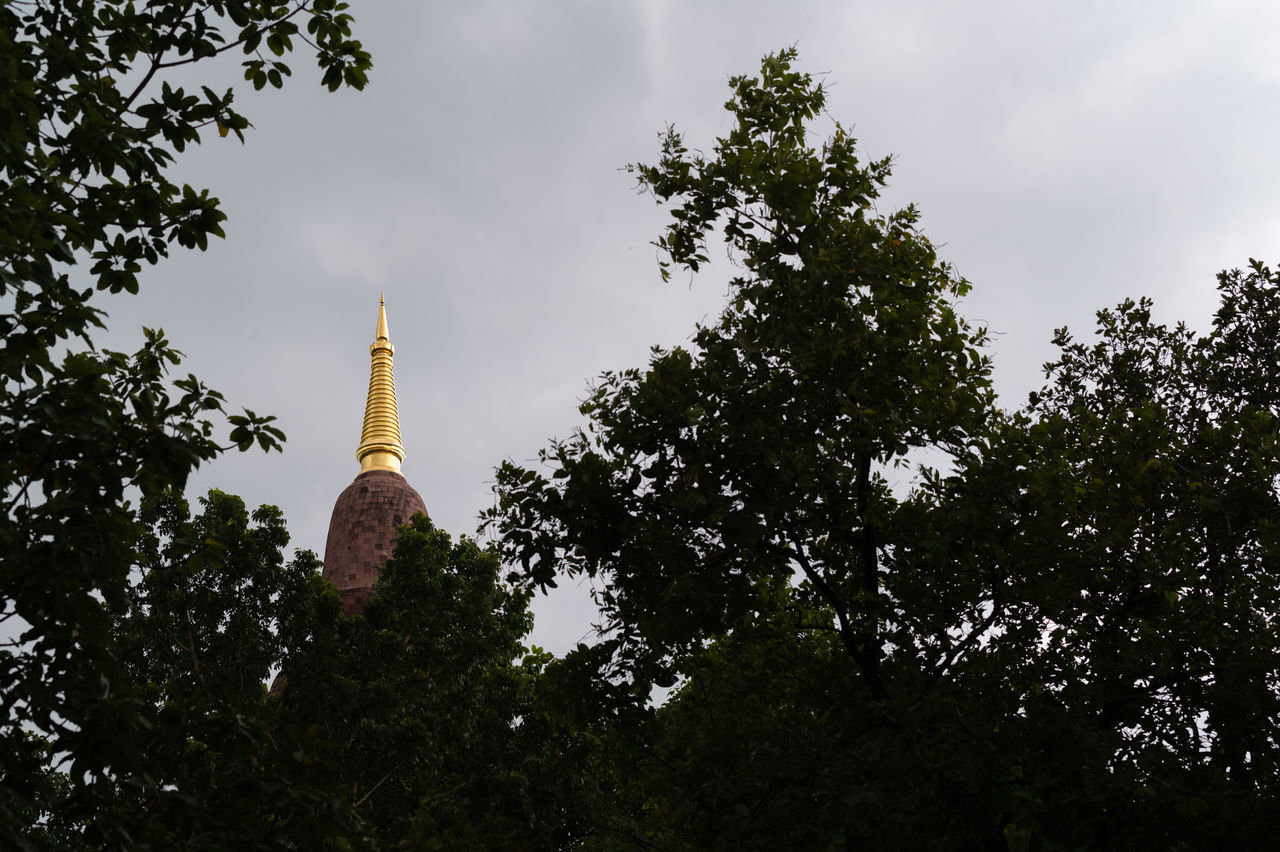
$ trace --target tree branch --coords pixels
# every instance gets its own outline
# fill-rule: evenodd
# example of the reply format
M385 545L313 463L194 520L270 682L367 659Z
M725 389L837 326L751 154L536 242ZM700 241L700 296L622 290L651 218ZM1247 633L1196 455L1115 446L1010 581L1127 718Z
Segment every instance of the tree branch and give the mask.
M874 661L858 643L844 602L809 559L802 545L795 536L791 535L792 550L775 545L771 547L796 562L834 612L839 625L839 634L846 649L857 665L874 697L880 700L887 698L888 694Z

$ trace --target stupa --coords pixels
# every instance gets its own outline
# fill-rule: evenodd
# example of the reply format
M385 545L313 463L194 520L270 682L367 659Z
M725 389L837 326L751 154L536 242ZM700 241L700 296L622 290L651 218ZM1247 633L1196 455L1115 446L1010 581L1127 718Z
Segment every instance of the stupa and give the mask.
M360 443L355 454L361 468L354 481L340 494L333 509L326 542L322 576L337 587L341 595L344 611L351 616L358 614L368 600L382 565L390 555L399 527L409 521L416 512L427 512L422 498L400 472L406 454L401 439L393 371L394 348L389 339L384 298L380 298L375 340L371 347L371 372Z

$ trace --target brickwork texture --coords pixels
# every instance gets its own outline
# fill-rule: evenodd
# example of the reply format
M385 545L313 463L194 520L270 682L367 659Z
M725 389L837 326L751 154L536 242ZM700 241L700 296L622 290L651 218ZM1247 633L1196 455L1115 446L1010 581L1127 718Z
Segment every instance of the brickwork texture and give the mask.
M382 565L390 555L399 526L409 521L416 512L427 513L422 498L399 473L383 470L362 472L341 494L335 503L327 537L322 576L334 584L341 594L344 610L349 615L358 614L367 601Z

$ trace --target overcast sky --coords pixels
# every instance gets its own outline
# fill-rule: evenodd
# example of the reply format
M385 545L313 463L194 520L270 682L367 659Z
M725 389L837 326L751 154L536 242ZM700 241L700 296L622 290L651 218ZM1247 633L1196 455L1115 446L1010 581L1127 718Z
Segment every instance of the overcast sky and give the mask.
M144 277L143 296L111 301L111 346L135 345L141 325L164 327L196 373L238 405L277 415L289 438L285 453L227 458L199 473L192 494L216 487L283 508L296 546L322 551L333 501L353 477L380 289L386 293L409 481L420 491L435 522L455 534L475 532L477 512L491 504L492 468L504 458L530 462L549 438L569 434L592 376L645 363L649 346L684 344L698 320L714 317L725 294L724 272L661 284L652 245L665 220L620 167L655 158L660 130L675 123L692 146L707 149L730 127L723 108L729 76L755 72L763 54L795 44L802 69L820 75L829 88L828 119L852 128L866 157L895 156L895 175L880 210L917 203L925 232L974 287L961 312L991 327L1001 405L1017 407L1038 384L1054 327L1091 335L1094 311L1128 296L1153 296L1159 319L1205 329L1215 307L1214 273L1256 257L1276 262L1280 209L1280 50L1280 6L1272 2L800 2L605 2L351 1L357 32L376 63L366 92L324 93L309 60L295 56L293 81L282 93L241 90L238 105L254 124L246 143L212 139L180 163L181 179L212 189L228 212L227 238L205 252L180 256ZM590 628L583 591L539 602L535 642L562 652ZM227 86L240 76L233 60L213 75Z

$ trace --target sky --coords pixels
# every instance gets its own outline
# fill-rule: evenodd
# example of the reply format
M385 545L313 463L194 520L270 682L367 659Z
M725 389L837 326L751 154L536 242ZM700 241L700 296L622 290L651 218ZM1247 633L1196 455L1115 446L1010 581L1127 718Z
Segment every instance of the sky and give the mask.
M709 151L730 126L723 108L730 76L755 73L763 55L791 45L828 88L827 114L814 125L820 140L839 122L857 137L864 157L894 157L894 177L878 205L881 212L916 203L923 231L973 287L960 312L990 329L1000 405L1017 408L1039 384L1054 328L1069 326L1080 339L1092 334L1094 312L1128 297L1153 297L1157 319L1206 331L1216 306L1215 274L1257 258L1280 263L1280 51L1280 5L1267 2L1039 2L672 0L501 2L494 0L351 0L356 33L374 58L366 91L326 93L309 58L295 53L292 80L281 93L243 85L236 59L198 74L215 88L237 85L237 106L254 124L245 144L215 138L181 156L174 175L222 199L228 237L201 253L181 253L144 276L142 295L108 300L110 348L137 346L143 326L162 328L187 357L184 365L238 406L276 415L288 438L283 454L235 454L199 471L190 484L193 497L214 487L283 509L296 547L322 552L332 503L354 476L379 293L385 291L409 481L422 495L435 524L456 535L476 533L478 512L493 504L493 468L505 459L534 464L539 450L580 423L576 408L601 372L644 366L651 346L686 345L697 322L714 319L726 295L727 264L661 283L654 247L665 216L622 167L656 159L659 133L673 123L692 147ZM560 653L590 634L593 613L586 588L573 583L535 604L534 642Z

